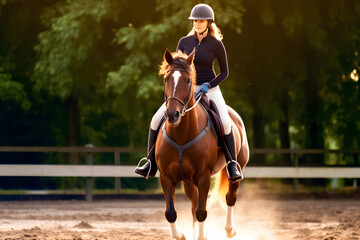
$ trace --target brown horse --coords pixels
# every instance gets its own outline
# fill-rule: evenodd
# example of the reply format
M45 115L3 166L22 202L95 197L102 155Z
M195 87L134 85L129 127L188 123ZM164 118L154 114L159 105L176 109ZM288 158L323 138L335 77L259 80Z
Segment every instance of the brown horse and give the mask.
M166 202L165 216L170 225L172 238L180 240L186 239L184 234L179 231L176 225L177 216L174 205L175 189L178 182L183 181L184 190L191 202L191 207L193 218L194 239L206 239L204 224L207 214L206 208L211 176L219 172L215 185L214 196L226 202L228 207L225 225L227 237L231 237L235 235L233 224L233 207L236 201L240 181L230 183L227 178L225 157L222 150L217 148L217 139L210 127L207 112L194 100L195 69L193 63L194 51L188 56L180 52L171 54L167 49L164 54L164 59L159 74L164 76L164 91L166 108L165 115L166 121L158 135L155 150L155 156L160 175L160 180ZM228 109L232 122L232 127L236 141L237 151L237 160L243 170L249 159L249 149L244 124L239 115L229 107Z

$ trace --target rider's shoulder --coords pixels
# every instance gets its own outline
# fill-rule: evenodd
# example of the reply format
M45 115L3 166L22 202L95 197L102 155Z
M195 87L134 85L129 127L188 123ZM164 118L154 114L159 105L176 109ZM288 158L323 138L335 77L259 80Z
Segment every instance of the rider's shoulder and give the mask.
M212 43L216 46L216 48L220 50L220 49L224 49L225 47L223 42L221 41L223 40L218 40L218 39L212 36L211 35L211 39Z
M211 35L208 36L208 37L210 40L211 41L218 45L222 45L223 44L222 41Z
M188 41L196 39L195 38L195 36L193 35L186 35L188 36L184 36L179 40L182 41Z

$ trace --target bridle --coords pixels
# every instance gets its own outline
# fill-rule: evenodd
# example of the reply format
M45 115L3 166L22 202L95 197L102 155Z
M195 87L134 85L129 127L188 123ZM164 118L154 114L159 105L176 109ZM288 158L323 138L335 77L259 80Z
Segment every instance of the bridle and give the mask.
M175 100L179 102L182 106L181 112L181 116L184 116L186 112L191 110L194 107L192 107L189 109L187 109L187 106L190 100L190 96L192 89L192 85L193 85L191 81L190 82L190 87L187 96L185 100L185 103L181 100L178 98L174 96L167 97L164 90L164 94L165 106L167 106L169 100ZM167 70L167 72L172 71L189 72L183 69L175 69L171 68ZM166 111L165 112L165 116L167 116Z

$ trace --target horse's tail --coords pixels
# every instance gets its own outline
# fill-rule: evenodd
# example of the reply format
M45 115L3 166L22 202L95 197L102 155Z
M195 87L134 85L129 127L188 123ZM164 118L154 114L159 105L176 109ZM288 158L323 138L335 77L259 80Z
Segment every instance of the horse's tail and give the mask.
M225 208L226 208L226 195L228 191L229 187L229 183L226 171L226 170L225 166L219 173L216 177L215 184L213 188L210 192L210 196L208 200L208 205L210 206L215 203L219 201L221 205Z

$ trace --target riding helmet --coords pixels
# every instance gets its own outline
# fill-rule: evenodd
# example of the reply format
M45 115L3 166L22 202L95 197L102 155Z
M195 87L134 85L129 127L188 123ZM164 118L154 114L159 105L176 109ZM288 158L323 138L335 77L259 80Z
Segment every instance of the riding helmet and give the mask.
M214 23L215 19L214 12L212 8L209 5L205 4L198 4L194 6L188 19L193 20L212 20Z

